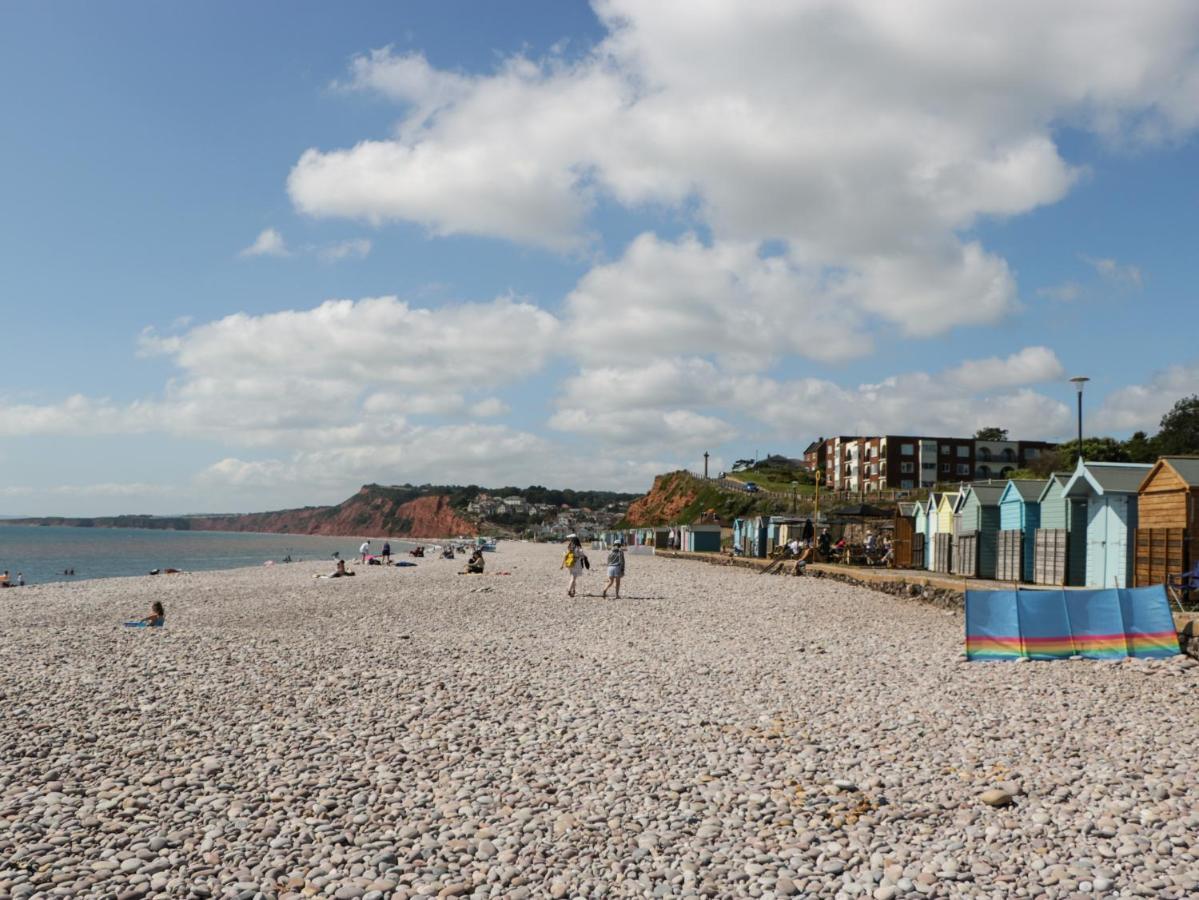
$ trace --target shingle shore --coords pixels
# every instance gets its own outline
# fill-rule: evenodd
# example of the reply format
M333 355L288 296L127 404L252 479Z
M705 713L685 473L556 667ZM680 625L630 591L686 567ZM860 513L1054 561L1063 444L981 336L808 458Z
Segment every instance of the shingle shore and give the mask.
M970 664L961 661L962 615L823 579L767 577L675 560L630 556L625 600L600 600L602 553L576 600L566 599L558 548L506 543L487 562L511 576L458 577L462 561L425 560L411 569L361 567L353 579L313 580L314 564L54 585L0 592L0 896L782 896L954 896L1193 895L1199 888L1199 702L1194 662ZM156 598L165 602L169 625L160 631L123 629ZM1014 796L1011 805L992 808L979 795L994 787Z

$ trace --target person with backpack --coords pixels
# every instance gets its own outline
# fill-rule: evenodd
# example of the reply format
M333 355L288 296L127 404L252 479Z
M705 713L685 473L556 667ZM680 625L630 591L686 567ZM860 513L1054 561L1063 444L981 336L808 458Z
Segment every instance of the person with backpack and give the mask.
M560 568L568 570L570 574L567 596L573 598L576 594L577 580L589 566L589 562L583 550L577 534L572 534L568 536L562 564Z
M608 554L607 567L608 582L600 597L606 599L608 590L615 587L614 599L620 599L620 585L625 572L625 553L623 541L617 538Z

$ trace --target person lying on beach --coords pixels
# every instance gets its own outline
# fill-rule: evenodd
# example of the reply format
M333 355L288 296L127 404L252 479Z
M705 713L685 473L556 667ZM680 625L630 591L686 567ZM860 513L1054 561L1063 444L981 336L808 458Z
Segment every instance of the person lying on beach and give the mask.
M0 573L0 588L6 588L11 586L9 572L7 569Z
M124 623L128 627L161 627L165 625L165 613L163 605L161 601L153 601L151 608L150 615L140 620Z
M466 567L460 574L484 574L485 563L481 549L476 549L467 562Z
M148 574L152 575L167 574L183 574L183 571L176 568L168 567L164 569L157 569L150 570Z
M316 578L330 578L353 577L357 574L355 572L346 568L345 560L338 558L336 570L332 573L328 574L319 574L313 576Z

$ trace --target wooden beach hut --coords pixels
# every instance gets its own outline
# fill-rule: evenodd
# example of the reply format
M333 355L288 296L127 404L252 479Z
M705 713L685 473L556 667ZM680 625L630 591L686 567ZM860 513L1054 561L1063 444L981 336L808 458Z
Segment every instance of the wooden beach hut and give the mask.
M1086 585L1096 587L1129 587L1133 580L1133 553L1132 534L1137 525L1137 490L1152 466L1148 464L1097 462L1088 463L1081 460L1063 491L1064 497L1079 497L1086 501Z
M994 579L996 575L998 536L1000 521L998 502L1005 488L1004 484L986 483L973 483L965 486L961 492L954 514L954 573L962 576Z
M954 510L960 496L959 492L943 492L938 500L936 516L937 520L937 528L935 558L936 566L935 571L943 573L950 573L953 569L953 556Z
M923 536L917 532L915 520L917 504L910 502L902 502L897 505L893 520L892 547L895 568L915 568L914 559L918 556L923 562Z
M1167 583L1167 576L1188 572L1199 559L1199 457L1185 456L1161 457L1152 467L1138 488L1138 519L1134 543L1134 586L1144 586Z
M1000 527L996 576L999 580L1033 582L1034 571L1036 532L1040 525L1040 496L1046 485L1044 480L1009 480L1000 497L999 503L1000 517Z
M1035 535L1034 564L1034 584L1062 586L1066 585L1079 586L1085 583L1086 547L1086 501L1081 498L1066 498L1063 492L1071 477L1070 473L1052 473L1039 497L1040 523Z

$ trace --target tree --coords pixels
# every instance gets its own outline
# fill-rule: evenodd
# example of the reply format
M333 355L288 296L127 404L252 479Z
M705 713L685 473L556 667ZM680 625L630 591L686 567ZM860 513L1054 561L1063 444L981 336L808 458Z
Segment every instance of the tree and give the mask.
M1159 433L1153 439L1159 453L1167 455L1199 453L1199 396L1193 395L1179 400L1161 420Z
M1084 438L1082 445L1083 457L1087 462L1130 462L1129 455L1124 442L1110 437ZM1078 457L1078 443L1076 439L1059 445L1057 451L1059 471L1072 469L1076 466Z
M733 464L732 471L739 471L753 466L755 463L755 459L738 459Z
M1125 452L1130 462L1139 463L1150 463L1155 461L1159 454L1157 447L1157 438L1149 438L1144 431L1136 431L1124 444Z
M976 440L991 441L1004 441L1008 440L1008 429L996 427L986 427L978 429L974 436Z

